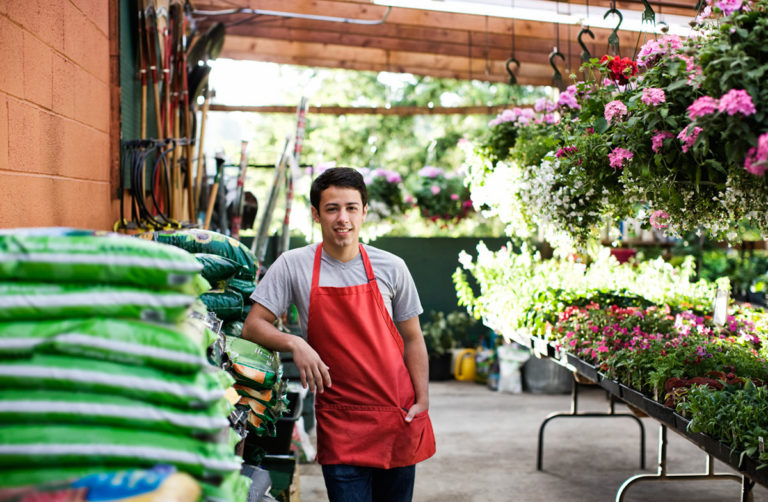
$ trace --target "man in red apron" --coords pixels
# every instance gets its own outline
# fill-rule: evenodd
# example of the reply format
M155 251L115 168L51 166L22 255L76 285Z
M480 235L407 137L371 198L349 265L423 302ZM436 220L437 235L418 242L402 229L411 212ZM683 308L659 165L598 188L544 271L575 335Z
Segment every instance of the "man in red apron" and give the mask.
M428 357L418 318L422 310L410 274L401 259L383 251L359 243L359 232L367 211L367 193L363 177L351 168L335 168L326 171L313 182L310 194L313 218L321 226L323 242L286 252L272 265L252 296L255 303L244 325L243 336L270 349L292 353L304 386L317 393L316 408L318 456L331 502L364 501L400 502L412 500L415 464L432 456L435 451L435 441L428 413ZM307 339L281 332L273 326L276 316L282 315L291 303L296 303Z

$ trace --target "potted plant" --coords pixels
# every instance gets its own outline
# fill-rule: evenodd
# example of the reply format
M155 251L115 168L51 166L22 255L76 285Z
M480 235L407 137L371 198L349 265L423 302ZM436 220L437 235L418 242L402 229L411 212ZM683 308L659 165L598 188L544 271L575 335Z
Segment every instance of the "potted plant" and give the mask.
M451 378L452 350L470 343L470 338L466 330L477 322L462 311L454 311L447 314L441 311L430 311L431 320L423 324L422 328L429 356L429 370L430 380L446 380Z

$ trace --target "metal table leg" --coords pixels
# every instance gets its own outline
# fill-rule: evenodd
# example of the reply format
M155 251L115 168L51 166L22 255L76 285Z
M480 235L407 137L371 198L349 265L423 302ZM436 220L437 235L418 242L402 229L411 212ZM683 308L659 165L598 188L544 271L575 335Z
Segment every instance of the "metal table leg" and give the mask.
M667 427L661 423L659 431L658 469L656 474L641 474L630 477L622 484L617 493L616 498L616 502L622 502L627 489L632 485L642 481L666 481L689 480L713 480L732 479L738 481L742 484L742 489L741 502L752 502L752 488L755 483L743 476L729 473L714 473L713 462L712 456L708 454L706 458L706 473L700 474L668 474L666 465L667 445Z
M614 407L614 399L612 394L610 398L610 412L578 412L578 389L580 384L574 380L571 396L571 408L570 412L556 412L547 416L542 423L539 430L537 456L537 470L543 470L543 452L544 430L547 424L552 420L556 418L595 418L618 417L633 419L638 425L640 429L640 468L645 469L646 462L645 457L645 431L643 423L635 415L627 413L616 413Z

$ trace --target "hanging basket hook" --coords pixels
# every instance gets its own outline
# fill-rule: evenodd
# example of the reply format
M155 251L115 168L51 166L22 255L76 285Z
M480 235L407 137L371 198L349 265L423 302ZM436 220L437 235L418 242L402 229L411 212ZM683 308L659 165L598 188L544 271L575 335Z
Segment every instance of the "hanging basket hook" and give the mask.
M619 10L614 7L612 7L605 13L604 18L605 19L612 14L616 14L619 19L617 25L613 29L608 39L608 47L614 49L617 55L620 53L618 31L623 21L623 16Z
M581 62L587 62L592 57L586 45L581 38L586 34L594 40L595 36L593 32L589 28L585 26L580 31L577 36L577 40L582 49L581 58Z
M563 82L562 74L555 63L554 60L555 57L559 57L565 63L565 58L563 54L558 51L557 47L554 47L552 52L549 56L549 62L554 71L552 79L553 83L558 87L561 87Z
M517 59L512 56L505 62L506 70L509 75L509 86L513 86L517 85L517 80L516 76L514 72L520 69L520 63ZM514 71L511 67L512 64L516 65Z

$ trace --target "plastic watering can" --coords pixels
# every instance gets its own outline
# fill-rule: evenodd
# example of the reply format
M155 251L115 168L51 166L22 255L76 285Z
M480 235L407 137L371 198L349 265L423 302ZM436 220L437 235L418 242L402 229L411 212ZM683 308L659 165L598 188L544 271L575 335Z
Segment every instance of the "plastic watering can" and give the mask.
M476 350L471 348L461 349L457 354L454 369L454 373L456 380L463 381L472 381L475 379L476 371L476 363L475 358L476 354Z

